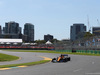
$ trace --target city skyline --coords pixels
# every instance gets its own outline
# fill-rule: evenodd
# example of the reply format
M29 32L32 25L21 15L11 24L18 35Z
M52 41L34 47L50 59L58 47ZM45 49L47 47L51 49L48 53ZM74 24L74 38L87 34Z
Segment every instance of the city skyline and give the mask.
M7 22L5 23L5 27L1 27L1 24L0 27L0 38L5 38L16 39L14 38L19 39L21 39L25 42L34 42L34 25L30 23L26 23L24 24L24 28L23 30L19 25L20 24L14 21L9 21L11 22ZM23 31L23 32L22 34L22 29Z
M42 40L44 35L46 34L50 34L55 36L53 37L56 38L59 40L63 39L70 38L70 26L74 23L84 23L88 28L88 20L89 22L89 27L96 26L100 26L99 22L97 22L97 19L100 20L100 9L99 11L100 4L100 0L76 0L57 0L26 0L0 0L0 7L1 11L0 14L1 16L0 20L0 24L3 28L5 24L4 24L5 22L14 21L18 22L22 29L24 28L24 24L26 23L30 23L34 24L35 28L35 40L41 39ZM87 17L88 14L88 19Z

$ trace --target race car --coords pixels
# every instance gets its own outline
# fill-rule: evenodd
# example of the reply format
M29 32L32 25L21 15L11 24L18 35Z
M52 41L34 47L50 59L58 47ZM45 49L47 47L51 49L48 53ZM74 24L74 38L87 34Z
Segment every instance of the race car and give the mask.
M53 58L51 62L55 63L58 62L66 62L71 60L71 58L67 56L69 55L67 54L61 54L59 57L55 58Z

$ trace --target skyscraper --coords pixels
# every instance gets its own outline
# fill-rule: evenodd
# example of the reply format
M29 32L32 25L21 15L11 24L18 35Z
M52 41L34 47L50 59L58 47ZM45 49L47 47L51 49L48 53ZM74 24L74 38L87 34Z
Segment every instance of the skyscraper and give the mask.
M23 40L26 42L34 42L34 25L30 23L26 23L24 26L24 35L27 36L27 40Z
M2 34L2 29L0 24L0 34Z
M19 23L13 22L15 21L9 21L11 22L6 22L5 25L5 27L3 27L3 33L4 34L0 35L0 38L22 38L21 27L19 27Z
M86 32L86 26L83 24L73 24L73 26L71 26L70 31L70 39L73 41L77 39L78 39L78 35L83 32Z
M20 29L19 24L13 21L5 23L5 27L3 29L4 33L7 34L19 34L21 30Z

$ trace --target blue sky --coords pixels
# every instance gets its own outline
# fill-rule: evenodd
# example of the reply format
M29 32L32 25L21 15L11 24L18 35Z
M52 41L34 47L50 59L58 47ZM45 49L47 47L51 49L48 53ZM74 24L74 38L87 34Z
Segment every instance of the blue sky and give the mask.
M20 24L20 27L24 28L24 24L26 23L30 23L34 24L35 28L35 40L41 39L42 40L44 35L49 34L54 35L54 38L57 38L58 40L70 38L70 26L74 24L75 23L84 23L87 27L88 25L87 16L88 14L89 18L90 27L96 26L100 26L100 24L98 24L97 19L100 20L100 0L0 0L0 26L1 24L3 28L5 26L5 22L14 21Z

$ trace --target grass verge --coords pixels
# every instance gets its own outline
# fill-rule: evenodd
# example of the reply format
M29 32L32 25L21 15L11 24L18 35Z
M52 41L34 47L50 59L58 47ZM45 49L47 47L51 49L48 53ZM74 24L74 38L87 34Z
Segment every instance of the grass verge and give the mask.
M10 55L0 53L0 62L6 61L10 61L19 59L19 57Z
M17 64L5 65L0 65L0 68L6 68L19 66L29 66L41 64L49 62L51 60L40 60L42 61L31 62L27 63Z
M100 54L96 54L86 53L78 53L66 52L61 52L55 51L43 50L5 50L7 51L20 52L35 52L46 53L50 53L63 54L70 54L79 55L83 55L96 56L100 56Z

